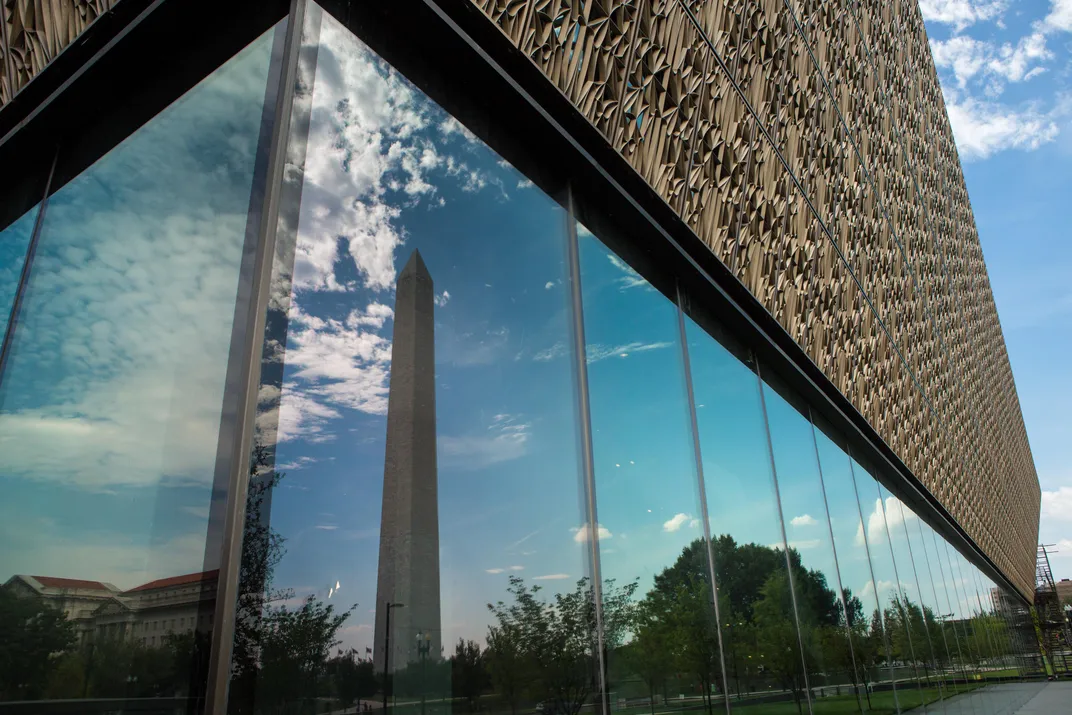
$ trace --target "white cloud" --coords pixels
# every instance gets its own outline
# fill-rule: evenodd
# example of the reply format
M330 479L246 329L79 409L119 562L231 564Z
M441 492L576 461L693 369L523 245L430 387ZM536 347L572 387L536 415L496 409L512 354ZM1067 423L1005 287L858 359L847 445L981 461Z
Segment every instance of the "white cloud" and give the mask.
M1054 491L1041 491L1041 513L1044 518L1060 521L1072 522L1072 486L1062 486Z
M904 506L900 500L893 496L888 496L885 501L885 512L881 498L875 498L874 506L867 518L867 540L871 545L887 541L887 526L890 533L896 538L898 533L903 534L903 530L896 529L902 524L913 520L917 517L908 507ZM857 545L864 545L863 525L859 524L856 539Z
M563 356L567 353L567 349L564 343L557 342L550 347L539 351L533 356L533 360L543 362L549 361Z
M562 580L570 578L570 574L560 573L551 574L534 577L533 580L537 581L544 580Z
M682 529L680 528L686 524L694 528L700 525L700 521L686 514L688 513L679 512L662 524L662 531L672 534Z
M792 526L797 527L809 526L817 524L817 520L812 517L808 514L804 514L792 518L790 522Z
M925 21L951 25L958 31L978 22L999 19L1007 6L1007 0L920 0L920 9Z
M551 281L547 281L544 286L545 290L550 290L554 287L555 283Z
M486 569L486 573L493 574L500 574L502 573L506 570L502 568L492 568L490 569Z
M264 88L267 45L257 42L50 198L47 230L36 253L31 287L23 304L18 345L6 365L4 414L0 416L0 450L6 479L60 482L69 487L100 491L126 486L157 486L165 479L171 484L210 485L214 470L226 366L249 203L250 171L254 162Z
M1030 107L1020 110L967 97L960 100L954 97L946 104L961 158L966 161L984 159L997 152L1009 149L1034 150L1054 140L1058 134L1058 126L1051 116L1040 112Z
M5 574L4 579L13 574L27 574L104 581L124 590L161 578L200 572L204 569L205 533L203 526L189 533L180 533L163 540L147 543L146 533L120 533L102 525L89 531L73 531L70 523L60 524L50 519L31 519L24 522L21 514L7 514L0 522L0 541L6 545L0 552L0 574Z
M1051 0L1051 7L1050 12L1044 20L1045 25L1050 28L1072 32L1072 0Z
M531 433L531 425L518 416L506 414L497 414L484 433L469 434L459 436L443 435L438 438L437 442L442 464L449 467L465 469L477 469L519 458L527 452L529 438Z
M896 589L896 582L891 580L884 580L880 579L878 582L878 595L880 599L885 597L885 594L892 592ZM874 582L869 580L861 590L860 593L861 597L870 597L875 595L875 586Z
M613 253L608 253L606 258L625 275L615 280L620 285L620 290L626 290L635 287L650 287L650 284L643 278L630 266Z
M613 357L625 358L634 353L651 351L671 347L673 343L667 342L660 342L648 343L634 342L632 343L610 346L598 343L586 345L587 364L592 364Z
M960 89L965 89L971 81L978 78L990 80L987 90L990 95L1000 94L1005 82L1019 82L1028 80L1044 70L1039 64L1053 58L1053 53L1047 48L1045 33L1040 29L1036 29L1013 45L1009 43L998 44L962 35L954 36L946 40L931 40L931 47L935 65L939 68L951 69Z
M588 540L590 528L587 523L579 527L570 528L574 535L573 540L578 543L584 543ZM605 527L599 523L597 530L597 540L601 541L613 538L613 534Z

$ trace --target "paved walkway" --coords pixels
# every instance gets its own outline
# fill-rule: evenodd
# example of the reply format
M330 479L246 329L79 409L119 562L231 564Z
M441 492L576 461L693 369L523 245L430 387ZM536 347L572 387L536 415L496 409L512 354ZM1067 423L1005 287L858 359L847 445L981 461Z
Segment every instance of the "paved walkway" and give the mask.
M928 711L943 713L947 715L1072 715L1072 682L1032 682L1028 683L1007 683L991 685L968 694L928 706Z
M1041 691L1017 711L1016 715L1058 715L1066 713L1072 713L1072 682L1063 681L1046 683Z

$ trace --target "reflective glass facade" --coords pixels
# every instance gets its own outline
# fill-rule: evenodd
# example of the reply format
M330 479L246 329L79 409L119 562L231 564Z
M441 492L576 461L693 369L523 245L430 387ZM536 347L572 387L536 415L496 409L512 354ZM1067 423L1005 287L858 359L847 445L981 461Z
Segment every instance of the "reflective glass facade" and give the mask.
M6 213L0 236L0 356L0 711L162 712L455 714L842 713L1005 712L985 696L989 682L1017 682L1040 671L1026 606L926 499L830 419L685 282L632 245L629 231L578 198L574 187L529 176L436 101L327 10L301 2L302 11L282 20L84 170Z

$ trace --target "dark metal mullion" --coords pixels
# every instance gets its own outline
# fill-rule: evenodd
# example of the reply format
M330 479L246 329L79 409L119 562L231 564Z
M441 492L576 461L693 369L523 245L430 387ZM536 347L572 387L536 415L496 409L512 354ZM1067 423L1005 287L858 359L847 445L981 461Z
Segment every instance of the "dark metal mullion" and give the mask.
M53 178L57 164L60 148L56 146L42 197L38 209L13 301L7 325L0 346L0 384L2 384L5 369L18 319L22 301L27 288L29 277L47 208Z
M703 535L707 559L718 641L720 666L722 675L722 689L727 713L731 712L722 631L722 620L718 600L717 575L713 551L701 446L698 431L698 422L690 357L688 346L684 312L684 297L678 284L676 304L684 374L697 479Z
M246 497L260 374L261 353L270 288L270 278L276 240L279 210L299 51L307 0L292 0L289 16L275 109L264 198L250 288L251 299L246 319L245 340L240 357L240 368L246 379L238 388L235 433L228 486L218 585L205 708L205 715L224 715L227 710L233 636L236 614Z
M923 599L923 590L920 584L919 571L916 566L916 556L913 552L907 524L907 517L905 513L905 505L900 503L902 518L902 526L906 539L906 545L910 560L910 564L915 581L922 619L924 635L931 654L931 661L933 665L937 665L936 651L928 629L925 615ZM941 682L938 682L939 699L946 698Z
M847 603L845 599L845 590L840 572L840 566L837 555L836 542L834 537L824 475L817 442L817 429L814 422L814 416L809 405L807 415L812 434L816 463L818 469L820 490L824 506L827 530L834 559L834 566L838 589L837 598L842 607L845 618L845 627L853 670L856 675L856 679L860 680L855 651L852 632L852 625L849 621ZM859 692L857 688L856 696L858 703L862 708ZM862 613L857 615L862 618Z
M777 512L777 516L785 558L793 612L793 617L797 632L797 638L803 673L806 699L809 713L813 713L811 689L803 639L795 586L790 556L778 481L776 464L773 449L773 444L764 389L765 384L762 377L760 364L757 356L753 352L752 357L754 362L762 416Z
M895 711L900 712L899 698L897 692L896 679L893 671L891 646L882 602L878 590L878 583L874 571L871 545L867 535L867 526L863 513L863 506L860 500L860 488L855 475L854 460L850 449L846 449L846 458L849 464L850 476L853 483L854 495L860 521L860 532L863 539L865 551L867 556L872 588L875 595L876 609L882 634L882 639L891 686L894 697ZM865 473L866 477L871 477Z
M931 565L924 532L923 531L923 519L917 518L917 527L924 550L924 557L931 584L934 601L935 606L940 610L940 603L937 593L937 587L934 583L934 570ZM948 640L943 623L941 628L942 638L948 661L952 663L952 653L949 648ZM936 614L937 617L942 614Z
M573 369L577 401L577 417L580 430L581 464L589 557L596 624L597 665L599 681L601 706L604 710L603 715L610 715L609 694L607 688L608 663L604 637L601 564L598 540L599 531L597 510L593 440L587 366L587 357L583 310L583 298L576 214L572 187L566 187L566 221L567 255L570 284L570 314L574 359Z
M918 661L915 644L912 635L912 630L907 607L907 596L899 576L899 570L897 564L897 559L894 553L892 541L892 534L889 527L885 499L882 486L877 480L874 480L883 518L883 525L887 538L887 543L893 567L896 584L896 590L900 597L901 604L900 606L901 616L904 620L904 625L908 640L913 670L917 687L920 691L921 699L924 700L923 689L923 682L920 678L917 665ZM875 590L878 598L878 588L876 583Z

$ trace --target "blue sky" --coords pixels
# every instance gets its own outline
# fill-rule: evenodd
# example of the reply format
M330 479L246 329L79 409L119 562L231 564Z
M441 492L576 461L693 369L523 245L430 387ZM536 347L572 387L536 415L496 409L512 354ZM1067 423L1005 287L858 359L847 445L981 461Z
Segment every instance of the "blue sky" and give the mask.
M921 5L960 155L1042 490L1041 541L1059 544L1060 552L1053 560L1056 577L1072 578L1072 465L1068 447L1072 424L1067 407L1072 398L1068 369L1072 338L1072 244L1069 238L1068 207L1072 192L1072 0L924 0Z

